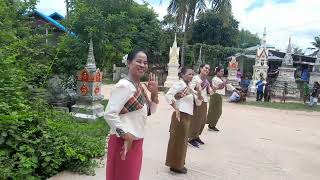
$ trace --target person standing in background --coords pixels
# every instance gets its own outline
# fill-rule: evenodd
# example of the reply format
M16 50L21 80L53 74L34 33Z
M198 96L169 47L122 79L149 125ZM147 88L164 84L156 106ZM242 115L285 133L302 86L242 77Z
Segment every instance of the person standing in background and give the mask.
M310 100L309 105L312 106L316 106L317 104L320 91L320 84L317 82L315 82L310 96Z
M260 77L260 79L256 84L257 89L256 94L257 94L256 97L256 101L261 101L263 97L264 91L263 93L264 89L264 85L265 85L263 81L263 77Z
M271 100L271 84L270 80L267 80L267 83L265 84L264 95L264 101L266 102L270 102Z
M241 81L242 75L243 77L241 70L239 68L237 71L237 75L236 73L238 82L239 84Z

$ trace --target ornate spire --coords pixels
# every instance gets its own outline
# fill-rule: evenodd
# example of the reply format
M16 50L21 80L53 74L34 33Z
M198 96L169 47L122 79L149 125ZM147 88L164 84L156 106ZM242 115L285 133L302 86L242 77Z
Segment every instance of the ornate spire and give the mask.
M177 47L176 34L175 32L175 37L174 42L172 47L174 48Z
M92 37L90 40L88 55L86 66L87 69L90 70L95 71L96 69L95 59L94 57L93 46Z
M266 26L264 29L263 38L261 40L261 47L266 48Z
M289 43L287 49L287 53L293 54L292 53L292 48L291 39L291 35L289 38Z
M169 64L179 64L179 53L180 49L177 45L176 34L175 35L175 39L173 43L173 45L174 46L170 47L170 50L169 57L170 55Z
M291 36L290 35L288 47L287 50L287 52L282 62L282 67L291 67L293 65L292 50L291 40Z

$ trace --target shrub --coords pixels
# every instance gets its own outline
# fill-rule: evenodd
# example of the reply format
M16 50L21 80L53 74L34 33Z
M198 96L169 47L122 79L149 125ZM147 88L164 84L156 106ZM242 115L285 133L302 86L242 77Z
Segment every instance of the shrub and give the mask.
M92 123L78 122L70 115L55 111L51 109L41 107L42 110L35 108L36 111L28 112L23 112L16 114L4 115L0 115L0 179L44 179L52 176L65 169L93 175L94 173L93 168L98 164L91 158L103 156L105 152L105 140L108 132L108 128L104 120L102 119Z

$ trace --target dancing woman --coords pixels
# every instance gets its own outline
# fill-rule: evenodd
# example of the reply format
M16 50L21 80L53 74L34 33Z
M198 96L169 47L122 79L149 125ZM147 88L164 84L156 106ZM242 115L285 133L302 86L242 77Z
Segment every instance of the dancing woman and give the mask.
M175 84L170 88L165 97L168 102L175 110L172 115L171 119L170 130L170 136L168 144L166 160L166 166L170 167L170 170L174 172L183 174L187 173L187 168L185 168L185 160L187 151L188 137L190 125L194 109L194 104L195 98L199 98L194 94L194 90L189 87L189 83L191 82L194 73L192 69L188 69L184 67L179 74L180 81ZM176 100L175 95L179 93L182 94L180 98ZM200 94L199 88L197 88L197 93Z
M207 118L208 122L207 120L209 130L218 131L219 131L216 127L218 121L222 113L222 95L225 95L225 87L228 90L236 92L239 94L240 94L233 86L226 81L222 80L222 78L224 74L224 69L221 67L216 67L215 71L216 75L215 76L212 80L212 87L217 90L216 91L210 98L209 107Z
M194 107L194 111L193 118L191 122L189 134L189 142L192 146L197 147L199 147L199 144L203 145L204 143L200 138L199 136L201 135L206 123L207 123L207 106L210 94L213 94L213 90L210 85L210 83L207 79L207 77L210 71L210 65L206 64L202 64L199 70L199 74L193 77L191 84L190 82L190 86L193 90L197 85L199 86L201 91L201 95L199 98L203 101L200 106L196 106Z
M106 175L106 180L139 180L142 160L142 150L145 127L147 116L155 112L158 102L158 84L155 75L151 74L149 76L149 81L146 89L151 92L151 99L146 95L144 86L140 83L140 79L144 74L148 68L148 59L146 53L141 50L135 50L128 55L127 60L129 70L128 75L126 78L120 80L112 91L105 113L105 119L111 128L110 133L110 138L108 144L107 164Z

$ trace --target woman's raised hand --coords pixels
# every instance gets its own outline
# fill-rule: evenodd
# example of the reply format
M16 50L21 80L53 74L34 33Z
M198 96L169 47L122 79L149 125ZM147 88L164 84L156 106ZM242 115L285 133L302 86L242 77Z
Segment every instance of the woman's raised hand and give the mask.
M151 93L152 94L158 94L158 81L156 75L152 73L150 73L149 76L148 85L147 83L147 88Z

